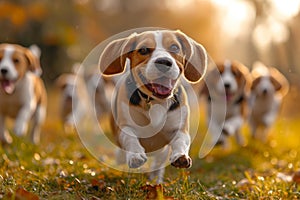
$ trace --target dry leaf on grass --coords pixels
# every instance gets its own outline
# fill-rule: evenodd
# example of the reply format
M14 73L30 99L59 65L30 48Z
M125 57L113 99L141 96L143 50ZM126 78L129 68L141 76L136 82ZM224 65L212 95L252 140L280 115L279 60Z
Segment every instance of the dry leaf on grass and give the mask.
M16 190L16 194L15 199L18 200L39 200L39 197L36 195L28 191L21 187L20 187Z
M142 190L147 193L146 198L148 200L174 200L174 198L172 197L168 197L163 195L164 191L163 185L159 184L160 185L156 185L146 184L146 185L141 187L141 191Z
M292 180L298 184L300 183L300 169L298 170L295 172L294 172Z

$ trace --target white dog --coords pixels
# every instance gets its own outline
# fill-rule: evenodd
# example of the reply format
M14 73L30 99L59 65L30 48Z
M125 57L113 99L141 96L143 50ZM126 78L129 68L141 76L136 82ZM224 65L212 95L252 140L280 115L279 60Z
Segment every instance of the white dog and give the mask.
M40 128L45 119L47 99L46 92L43 82L37 74L41 73L40 61L39 60L39 55L22 46L14 44L0 44L0 81L1 85L0 90L0 139L2 143L10 143L12 140L5 127L5 120L7 116L15 119L14 132L18 136L26 134L30 121L32 121L32 125L30 135L32 142L37 143L40 141Z
M249 103L251 112L249 119L249 124L251 129L251 133L254 138L258 138L264 142L267 142L269 129L275 121L279 111L281 105L282 99L287 93L289 89L289 84L286 78L276 69L271 67L267 67L260 62L254 62L253 68L251 72L253 79L251 90L251 94Z

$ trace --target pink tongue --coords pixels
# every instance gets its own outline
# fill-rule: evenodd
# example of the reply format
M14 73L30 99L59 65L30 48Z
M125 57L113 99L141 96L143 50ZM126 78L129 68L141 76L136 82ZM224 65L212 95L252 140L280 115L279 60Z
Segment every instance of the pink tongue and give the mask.
M176 81L163 77L158 79L157 79L153 81L151 85L153 91L154 89L155 93L159 94L160 95L167 96L165 95L170 95L174 86L174 82Z
M2 87L7 94L12 94L14 90L14 88L15 88L13 83L11 81L7 80L3 81L2 80L1 85Z
M171 89L164 86L155 84L156 92L161 95L165 95L170 94L171 90Z
M226 93L226 99L227 101L231 100L232 95L228 93Z

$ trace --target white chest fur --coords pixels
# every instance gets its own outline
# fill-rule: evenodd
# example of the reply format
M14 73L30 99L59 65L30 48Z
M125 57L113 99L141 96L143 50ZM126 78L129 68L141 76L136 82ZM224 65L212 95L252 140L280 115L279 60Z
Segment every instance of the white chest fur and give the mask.
M33 83L31 76L33 76L32 72L27 72L23 78L16 83L16 88L13 94L8 95L2 91L0 91L1 98L0 99L0 110L2 114L15 118L19 111L23 106L29 106L31 111L34 110L35 103L36 99L34 98Z

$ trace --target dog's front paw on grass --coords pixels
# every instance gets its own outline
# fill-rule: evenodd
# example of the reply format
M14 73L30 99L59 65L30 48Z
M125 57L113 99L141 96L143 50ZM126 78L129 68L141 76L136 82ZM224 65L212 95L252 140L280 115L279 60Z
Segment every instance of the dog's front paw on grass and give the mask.
M128 153L127 156L127 161L129 168L138 168L142 166L147 160L147 157L145 153Z
M175 159L175 161L171 163L171 165L177 168L190 168L192 165L192 159L187 155L181 155L179 158Z

